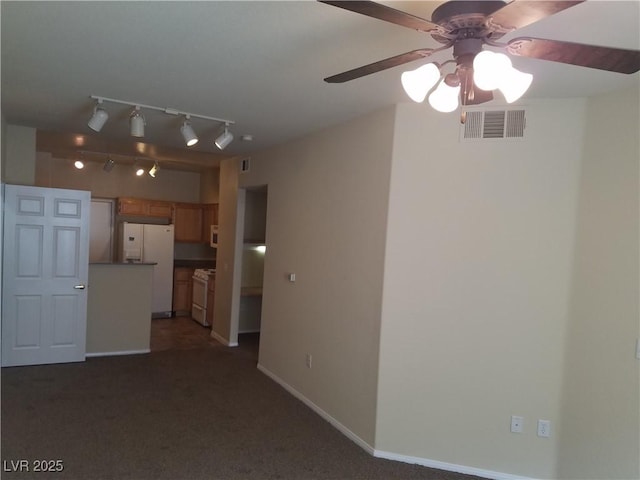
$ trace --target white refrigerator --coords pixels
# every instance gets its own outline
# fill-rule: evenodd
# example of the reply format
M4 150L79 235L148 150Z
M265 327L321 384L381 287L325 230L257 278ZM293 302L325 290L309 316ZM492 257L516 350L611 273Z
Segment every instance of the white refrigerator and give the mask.
M160 225L123 222L122 227L122 235L120 245L120 259L125 262L133 262L154 263L152 294L152 317L171 317L172 310L173 271L174 249L174 225Z

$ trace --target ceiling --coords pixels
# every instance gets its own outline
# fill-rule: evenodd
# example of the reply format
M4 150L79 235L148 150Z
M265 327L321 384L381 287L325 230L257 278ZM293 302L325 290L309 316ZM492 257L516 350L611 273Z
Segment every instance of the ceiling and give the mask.
M1 37L2 113L7 123L28 126L41 130L79 134L132 145L127 120L131 107L107 104L110 119L99 134L92 133L86 123L93 110L93 95L231 120L235 140L222 154L212 143L222 124L193 118L193 125L201 140L192 150L194 158L201 151L204 161L215 163L226 156L248 155L394 103L407 102L399 81L402 66L343 84L326 84L325 77L413 49L440 46L428 35L313 1L141 2L17 2L1 1ZM640 49L640 1L588 1L503 37L502 41L525 35L631 49ZM514 58L514 66L535 76L533 83L524 99L587 96L637 85L640 74L626 75L530 59ZM144 143L186 151L179 131L181 118L144 110L147 122ZM441 2L409 2L383 2L427 19ZM432 57L436 62L450 58L450 50ZM253 135L253 141L241 141L241 135Z

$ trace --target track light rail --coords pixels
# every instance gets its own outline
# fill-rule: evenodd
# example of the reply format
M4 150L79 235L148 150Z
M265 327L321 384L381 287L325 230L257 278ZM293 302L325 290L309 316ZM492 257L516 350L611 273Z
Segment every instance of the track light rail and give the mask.
M236 123L231 120L214 117L187 112L167 107L159 107L140 103L121 100L105 97L93 95L90 95L91 98L99 102L107 102L130 106L136 108L159 111L169 115L196 118L223 123L226 125L232 125Z

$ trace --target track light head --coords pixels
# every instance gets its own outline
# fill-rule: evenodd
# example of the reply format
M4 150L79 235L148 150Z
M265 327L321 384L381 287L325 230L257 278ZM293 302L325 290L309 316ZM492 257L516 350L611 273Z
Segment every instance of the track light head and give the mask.
M198 143L198 138L193 129L189 121L188 122L189 116L187 116L181 127L181 133L187 146L192 146Z
M217 137L215 141L215 145L221 150L222 150L228 146L234 138L232 133L228 131L228 124L226 124L225 127L224 131L221 135Z
M157 161L156 161L149 171L148 173L151 177L155 178L157 173L159 170L159 166Z
M135 159L133 165L133 172L134 170L136 176L141 177L145 172L144 168L140 165L140 163L138 159Z
M87 124L91 129L97 132L101 130L108 119L109 115L102 107L102 100L98 99L94 108L93 114Z
M106 172L111 172L115 164L115 163L111 157L108 157L103 166L103 170Z
M132 112L130 118L130 132L131 136L138 137L144 137L144 133L145 121L144 117L140 112L140 107L136 106Z

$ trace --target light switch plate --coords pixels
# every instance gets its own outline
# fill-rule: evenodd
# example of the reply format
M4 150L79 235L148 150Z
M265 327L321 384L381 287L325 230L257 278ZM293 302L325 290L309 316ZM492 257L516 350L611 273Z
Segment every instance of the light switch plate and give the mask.
M551 422L548 420L544 420L540 419L539 421L538 419L538 424L537 435L540 437L548 438L551 434Z
M523 425L524 419L522 416L511 415L511 427L510 431L513 433L522 433L523 429Z

